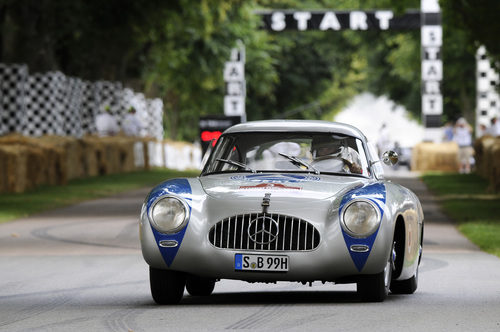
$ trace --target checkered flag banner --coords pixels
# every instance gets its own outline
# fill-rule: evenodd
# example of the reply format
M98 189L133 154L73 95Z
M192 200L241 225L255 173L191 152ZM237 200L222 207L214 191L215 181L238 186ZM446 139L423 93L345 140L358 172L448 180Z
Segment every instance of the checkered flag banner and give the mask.
M105 81L90 82L72 77L68 77L58 71L30 75L26 65L12 65L0 64L0 135L16 132L28 136L54 135L80 137L85 134L96 134L95 117L108 108L120 126L129 108L134 106L143 125L140 135L144 137L153 137L161 140L164 134L162 125L163 111L163 104L161 99L146 99L144 95L122 87L122 83Z
M20 132L25 120L24 116L25 112L25 88L28 78L28 68L24 65L8 65L0 64L0 136L12 132Z
M491 64L491 61L487 55L486 47L482 46L478 48L476 55L476 81L477 85L476 102L476 129L479 133L479 126L482 124L489 128L491 118L500 116L500 97L497 91L497 88L500 82L499 75Z

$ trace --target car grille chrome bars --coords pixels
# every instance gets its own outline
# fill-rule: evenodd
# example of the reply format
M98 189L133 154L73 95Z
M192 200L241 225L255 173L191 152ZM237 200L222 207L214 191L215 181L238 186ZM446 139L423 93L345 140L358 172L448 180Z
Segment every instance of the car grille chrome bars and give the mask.
M313 225L302 219L284 215L264 213L256 213L252 214L237 215L227 218L216 223L209 231L209 240L211 244L218 248L225 249L250 250L263 251L302 251L313 250L319 245L320 239L319 233Z

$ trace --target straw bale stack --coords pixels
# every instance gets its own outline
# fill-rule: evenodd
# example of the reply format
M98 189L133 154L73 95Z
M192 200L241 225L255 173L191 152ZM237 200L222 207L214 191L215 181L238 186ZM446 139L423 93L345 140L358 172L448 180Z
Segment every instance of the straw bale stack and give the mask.
M70 179L132 171L137 170L134 146L138 142L143 145L143 149L138 149L139 153L144 154L144 168L148 169L149 154L148 147L149 139L141 139L122 136L106 137L87 136L79 139L69 137L49 136L44 136L36 138L22 136L15 133L0 137L0 192L22 192L42 184L65 184Z
M476 172L481 176L485 178L489 181L488 191L496 193L500 191L500 137L484 136L475 141L474 145L476 164Z
M490 176L490 172L492 163L492 159L491 148L495 142L495 138L491 136L484 136L474 141L475 158L476 172L481 176L487 178Z
M500 191L500 139L496 138L491 146L488 150L490 157L490 162L491 162L489 170L489 174L488 178L490 184L488 190L492 192L496 193Z
M107 137L101 138L104 144L105 150L104 156L105 174L111 174L123 172L129 172L135 170L134 159L134 154L133 145L135 140L125 137L115 136L117 137Z
M28 181L26 176L27 172L26 165L27 167L27 158L26 147L21 145L11 144L13 145L0 145L0 191L5 192L11 192L20 193L26 190L28 186Z
M136 140L142 142L143 148L142 146L143 151L143 155L144 167L145 170L149 170L151 168L150 161L150 156L152 152L149 148L149 143L152 142L156 142L156 140L152 138L146 137L144 138L139 138Z
M41 144L45 144L45 146L54 148L62 150L62 158L64 158L64 163L66 181L77 178L81 178L85 176L84 168L83 163L83 149L81 141L79 139L71 137L65 137L48 135L37 138Z
M93 136L86 136L81 139L83 154L83 160L82 165L84 170L84 174L89 177L93 176L97 176L105 173L101 170L105 167L103 165L104 145L102 141L99 137Z
M455 172L459 170L457 158L458 152L458 148L457 144L453 142L435 143L423 142L425 143L420 143L415 146L412 153L412 170L421 171L444 171Z
M34 185L38 185L46 183L51 184L63 184L67 182L67 170L65 156L65 149L43 141L38 138L26 137L16 134L0 137L0 146L15 146L19 149L19 153L24 153L28 155L22 160L29 164L18 167L25 167L27 171L25 175ZM24 147L22 150L20 147ZM28 188L32 186L30 184Z
M134 145L137 139L122 136L106 137L87 136L81 139L83 143L84 167L88 176L92 176L108 174L112 174L124 172L128 172L136 170L134 159Z

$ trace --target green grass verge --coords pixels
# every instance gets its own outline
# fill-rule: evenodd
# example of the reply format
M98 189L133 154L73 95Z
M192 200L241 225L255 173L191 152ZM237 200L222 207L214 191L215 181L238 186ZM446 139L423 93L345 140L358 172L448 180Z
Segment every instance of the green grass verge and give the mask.
M488 194L486 190L488 185L487 181L480 177L474 174L464 174L430 173L422 176L422 179L428 187L438 198L445 213L458 223L458 227L461 232L474 243L479 246L482 250L500 257L500 196Z
M61 186L42 186L32 191L19 194L0 194L0 223L27 216L36 213L77 203L82 201L104 197L135 189L146 187L151 187L169 178L198 176L199 172L192 171L182 172L165 169L155 169L148 171L141 171L123 174L108 175L70 181L67 185Z

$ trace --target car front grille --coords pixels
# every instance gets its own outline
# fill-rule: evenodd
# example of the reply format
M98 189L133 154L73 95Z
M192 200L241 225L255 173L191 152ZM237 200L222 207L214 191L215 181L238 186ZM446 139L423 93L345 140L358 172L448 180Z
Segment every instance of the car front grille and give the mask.
M320 239L320 234L313 225L302 219L284 215L264 213L256 213L233 216L217 222L209 231L209 240L215 247L223 249L251 250L264 251L302 251L313 250L319 245Z

